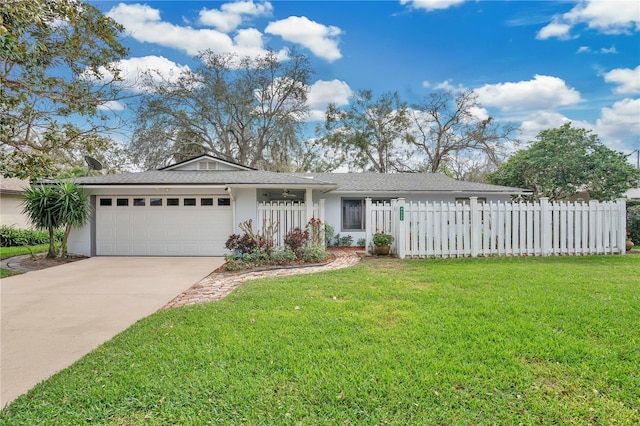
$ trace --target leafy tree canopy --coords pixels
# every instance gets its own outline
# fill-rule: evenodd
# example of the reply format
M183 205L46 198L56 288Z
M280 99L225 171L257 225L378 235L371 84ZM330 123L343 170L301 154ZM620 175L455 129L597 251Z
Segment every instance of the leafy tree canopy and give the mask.
M572 127L570 122L558 128L541 131L529 148L519 151L489 176L490 183L532 189L534 198L547 197L551 200L563 200L583 191L587 191L591 199L604 201L619 198L630 188L639 185L640 171L628 163L625 154L606 148L599 140L597 135L586 129Z
M8 0L0 0L0 149L1 173L5 176L29 177L36 178L50 176L54 173L60 157L73 150L89 154L108 147L110 141L99 135L99 130L104 128L105 117L100 108L117 98L119 89L115 83L119 75L114 63L126 55L127 50L117 41L123 27L104 15L95 7L77 0ZM104 69L114 76L113 80L103 81Z

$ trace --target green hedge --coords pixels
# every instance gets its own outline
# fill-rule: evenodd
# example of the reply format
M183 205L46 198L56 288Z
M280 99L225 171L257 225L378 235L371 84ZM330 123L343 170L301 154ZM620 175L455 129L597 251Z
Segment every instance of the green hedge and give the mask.
M49 236L48 231L39 231L31 229L20 229L4 225L0 227L0 246L4 247L27 246L32 245L45 244L49 242ZM62 240L64 230L55 230L55 240L59 242Z

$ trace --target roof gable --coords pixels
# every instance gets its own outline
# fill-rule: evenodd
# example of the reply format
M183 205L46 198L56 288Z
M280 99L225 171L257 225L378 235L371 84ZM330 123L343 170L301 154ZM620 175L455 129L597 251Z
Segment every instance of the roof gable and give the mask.
M206 154L204 154L199 156L182 161L159 169L165 171L178 170L182 171L186 170L213 171L244 171L255 170L255 169L236 163Z

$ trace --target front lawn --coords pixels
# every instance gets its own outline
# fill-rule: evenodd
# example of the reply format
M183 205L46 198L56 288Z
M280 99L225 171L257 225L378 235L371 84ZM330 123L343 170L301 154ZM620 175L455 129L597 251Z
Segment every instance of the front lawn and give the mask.
M48 251L49 245L47 244L38 244L40 245L24 246L0 247L0 258L3 259L15 256L22 255L26 255L39 253ZM56 242L56 249L59 249L59 244Z
M366 259L356 267L332 272L248 282L220 302L159 312L143 320L23 396L0 413L0 423L9 424L302 424L353 425L394 424L638 424L640 415L640 255L599 257L513 258L402 261L390 259Z

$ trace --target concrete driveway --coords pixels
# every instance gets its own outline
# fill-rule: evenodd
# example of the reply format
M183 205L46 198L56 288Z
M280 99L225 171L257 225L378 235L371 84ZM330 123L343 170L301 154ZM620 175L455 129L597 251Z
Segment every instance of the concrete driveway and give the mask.
M34 386L75 361L139 320L153 313L224 263L223 258L185 257L95 257L80 261L3 279L0 285L1 306L0 365L0 409Z

